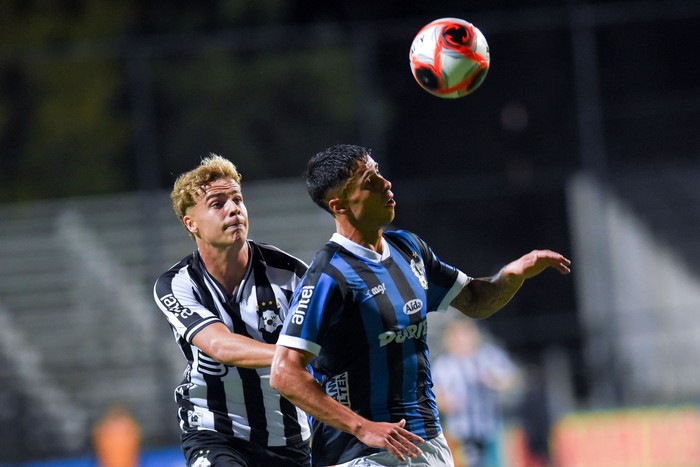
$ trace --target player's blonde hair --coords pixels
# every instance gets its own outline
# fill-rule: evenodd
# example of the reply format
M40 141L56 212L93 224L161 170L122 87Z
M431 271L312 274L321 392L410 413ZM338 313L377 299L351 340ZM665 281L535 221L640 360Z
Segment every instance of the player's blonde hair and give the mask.
M211 152L196 168L180 175L175 182L171 194L171 198L172 206L178 219L182 220L190 207L194 206L203 193L203 187L218 179L225 178L233 179L236 183L241 184L242 176L238 171L235 165L227 159Z

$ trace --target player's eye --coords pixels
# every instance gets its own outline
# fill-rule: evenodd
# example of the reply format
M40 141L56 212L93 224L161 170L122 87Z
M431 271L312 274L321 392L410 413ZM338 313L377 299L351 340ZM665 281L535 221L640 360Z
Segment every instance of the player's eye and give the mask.
M382 176L379 171L375 171L369 178L368 176L368 182L372 185L381 184Z
M209 202L208 204L209 208L219 208L223 206L223 203L221 199L217 197L218 198L212 198Z

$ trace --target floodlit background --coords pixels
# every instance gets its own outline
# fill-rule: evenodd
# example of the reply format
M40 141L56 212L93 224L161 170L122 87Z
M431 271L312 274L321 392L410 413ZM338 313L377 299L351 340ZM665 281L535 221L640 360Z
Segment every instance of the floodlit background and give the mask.
M574 274L566 278L550 271L529 282L506 310L481 324L522 365L544 375L544 391L556 415L551 442L559 466L700 465L700 418L694 405L700 396L700 101L700 3L694 0L578 1L574 0L406 1L248 1L156 2L91 0L0 0L0 358L0 464L94 462L93 427L115 404L126 408L141 428L143 455L176 450L179 438L172 392L185 366L165 320L153 302L150 289L157 276L195 247L169 208L169 190L174 178L212 151L232 159L242 172L254 239L273 243L308 261L332 232L333 220L310 202L300 177L307 159L321 148L340 142L369 146L393 185L398 205L394 227L412 229L429 242L440 257L473 276L494 275L503 264L534 248L552 248L572 258ZM492 60L487 80L475 94L458 100L441 100L422 91L411 76L407 53L415 33L430 20L447 16L465 18L478 26L488 39ZM519 421L504 411L510 430L503 436L504 465L512 465ZM441 353L440 332L451 317L440 317L430 327L433 355ZM658 447L669 432L684 434Z

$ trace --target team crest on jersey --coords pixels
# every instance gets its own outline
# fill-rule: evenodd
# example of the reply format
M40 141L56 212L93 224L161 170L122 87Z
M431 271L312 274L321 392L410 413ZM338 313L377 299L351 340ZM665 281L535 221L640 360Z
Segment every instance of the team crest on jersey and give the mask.
M259 329L260 331L264 330L270 333L275 332L283 323L281 319L280 312L280 306L279 302L276 302L274 307L272 307L272 302L268 302L271 303L261 311L259 313Z
M411 269L414 274L418 279L422 287L426 290L428 289L428 284L424 264L422 260L417 260L418 256L416 252L413 252L413 257L410 262Z
M278 334L283 324L281 316L280 305L279 301L271 301L261 303L257 308L259 319L258 329L261 333L266 342L276 342Z

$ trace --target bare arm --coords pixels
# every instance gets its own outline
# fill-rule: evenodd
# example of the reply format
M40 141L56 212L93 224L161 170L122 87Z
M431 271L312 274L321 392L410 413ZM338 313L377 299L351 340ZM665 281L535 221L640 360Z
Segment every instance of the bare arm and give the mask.
M548 250L533 250L533 251L508 264L495 276L487 278L472 279L460 292L450 304L466 316L478 319L485 318L491 315L506 305L519 289L526 279L532 278L548 268L555 268L562 274L569 274L571 261L558 253Z
M271 365L275 349L275 345L260 342L243 335L233 333L222 323L218 322L205 327L194 336L192 343L218 362L228 365L247 368L263 368Z
M277 346L272 365L270 384L285 397L308 414L320 421L355 436L366 445L384 449L402 461L406 460L404 456L415 457L422 453L414 443L424 442L422 438L404 429L405 421L395 423L373 422L362 417L347 407L339 403L327 395L306 368L314 354L281 346Z

